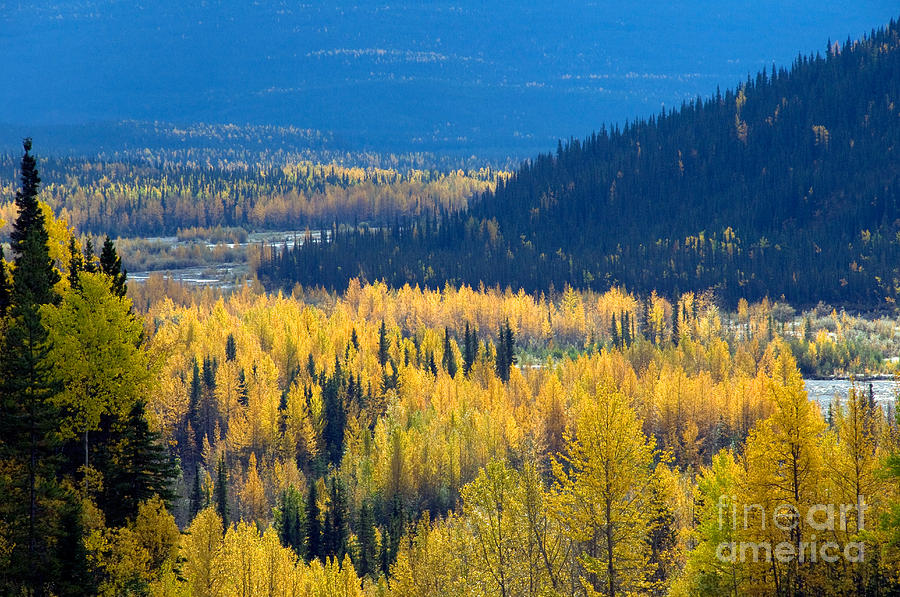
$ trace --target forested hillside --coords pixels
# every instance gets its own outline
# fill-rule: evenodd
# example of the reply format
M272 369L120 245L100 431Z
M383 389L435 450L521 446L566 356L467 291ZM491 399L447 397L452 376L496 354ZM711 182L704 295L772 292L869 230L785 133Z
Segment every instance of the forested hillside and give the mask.
M894 303L898 292L897 265L900 254L900 172L896 146L900 128L900 28L895 21L862 40L830 45L826 55L799 56L790 68L766 69L735 88L622 127L603 128L583 141L574 140L523 165L514 177L464 214L435 214L405 221L388 231L339 233L330 243L307 243L280 254L272 252L260 267L259 276L272 287L314 283L343 289L351 277L360 275L398 285L409 282L441 287L444 283L495 284L539 290L566 285L603 290L618 283L643 292L657 291L669 296L685 291L713 288L727 302L771 296L802 304L823 301L869 307Z

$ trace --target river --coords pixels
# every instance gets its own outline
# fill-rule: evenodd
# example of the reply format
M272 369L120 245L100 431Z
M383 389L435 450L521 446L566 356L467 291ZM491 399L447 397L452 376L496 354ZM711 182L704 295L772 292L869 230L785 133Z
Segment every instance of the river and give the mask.
M805 387L809 397L819 403L824 409L836 394L844 401L848 397L851 384L849 379L804 379ZM875 401L883 406L893 403L898 389L898 383L891 379L876 379L869 381L856 381L856 387L865 392L869 391L870 385L874 395Z

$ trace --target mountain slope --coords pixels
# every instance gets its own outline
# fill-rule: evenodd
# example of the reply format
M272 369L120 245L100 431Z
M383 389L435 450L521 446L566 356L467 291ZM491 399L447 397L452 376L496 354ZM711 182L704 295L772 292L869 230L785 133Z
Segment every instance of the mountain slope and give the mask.
M891 303L896 297L900 223L900 159L900 29L895 21L860 41L834 45L826 56L798 57L791 68L762 72L739 87L621 129L603 130L525 164L507 184L485 198L470 212L405 223L377 234L339 231L331 244L303 246L263 261L259 275L271 283L296 282L342 287L352 275L432 285L454 282L497 284L536 290L569 285L601 289L613 284L666 293L714 288L725 301L781 296L798 303L828 302L869 307Z

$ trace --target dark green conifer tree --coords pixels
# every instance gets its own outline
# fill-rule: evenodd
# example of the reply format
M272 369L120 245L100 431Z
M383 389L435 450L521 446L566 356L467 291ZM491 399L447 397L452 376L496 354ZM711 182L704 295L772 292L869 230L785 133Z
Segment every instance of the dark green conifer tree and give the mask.
M105 239L101 253L100 260L101 271L105 274L109 275L111 279L111 289L113 293L120 297L124 297L127 292L127 270L122 266L121 259L118 255L113 241L107 236Z
M203 399L203 389L199 363L193 358L192 376L189 388L189 398L187 414L190 425L194 432L194 436L192 440L197 447L201 447L205 429L202 421Z
M449 332L449 329L445 327L444 344L442 362L443 367L451 377L455 377L458 369L455 355L452 349Z
M345 387L343 381L343 376L339 361L335 358L335 370L332 377L326 382L323 388L323 399L325 410L325 421L324 438L329 462L336 466L340 464L344 448L344 438L347 416L344 400Z
M246 379L245 372L242 367L238 375L238 384L239 390L238 401L242 406L246 407L249 402L249 395L248 390L246 384Z
M216 510L223 522L223 528L227 530L230 524L229 507L228 503L227 472L224 459L220 458L217 465L217 478L214 490L214 495L216 506Z
M109 526L120 526L137 514L139 503L158 495L168 506L174 497L173 484L177 474L161 435L150 428L145 415L145 403L138 400L132 407L125 419L115 425L117 438L110 449L111 457L104 467L103 508Z
M498 336L498 342L496 346L495 367L495 372L498 377L504 381L508 381L509 365L506 360L507 352L504 345L505 341L505 328L503 324L501 324Z
M336 557L338 561L342 561L347 552L349 532L348 523L348 508L346 494L343 484L337 476L332 476L330 484L329 509L327 514L323 542L325 546L327 555Z
M679 314L677 302L673 305L672 314L672 341L673 345L678 346L680 339Z
M80 248L73 235L70 239L69 247L70 257L68 265L68 273L67 278L72 289L76 290L80 289L80 281L78 277L79 272L84 270L84 263Z
M311 353L308 356L306 368L311 380L315 383L317 378L316 375L316 368L314 359Z
M201 484L201 468L196 464L193 480L189 503L190 520L193 520L199 512L203 510L207 506L204 502L203 494Z
M615 314L612 314L611 318L610 331L612 344L614 348L620 348L620 342L619 331L617 323Z
M12 565L5 575L7 584L0 592L48 593L59 581L57 575L62 555L58 551L64 530L59 527L59 505L74 498L59 486L57 478L59 463L55 431L59 413L50 400L59 390L48 357L47 331L41 322L40 305L59 303L54 287L59 278L50 255L44 217L37 198L40 181L29 138L23 142L24 153L21 163L21 188L14 200L19 213L10 233L15 265L6 332L0 350L0 458L15 474L7 479L0 479L0 519L7 527L7 541L14 546L10 559Z
M474 331L470 330L469 321L466 322L464 341L464 355L463 371L466 376L469 374L477 356L477 339Z
M385 567L386 571L396 560L399 550L401 539L405 533L407 524L405 511L400 495L395 493L391 501L391 507L389 517L387 533L388 540L387 547L387 562Z
M59 565L56 576L60 579L54 588L53 594L61 596L80 596L94 594L95 588L95 581L87 564L87 552L84 541L84 530L81 501L77 499L66 499L62 506L60 514L60 525L62 529L62 533L59 539Z
M310 479L308 495L306 503L305 531L306 543L305 558L307 562L317 558L321 558L325 555L323 549L322 524L321 522L317 491L317 481L314 479Z
M390 341L387 335L386 328L384 320L382 320L379 331L379 341L378 354L379 362L383 368L388 361L389 355Z
M392 359L390 359L391 369L391 373L384 372L382 376L382 392L386 392L392 389L399 389L399 372L397 363Z
M88 237L85 244L85 248L83 260L84 262L84 271L90 273L94 273L98 272L92 239L93 238Z
M289 547L301 558L306 558L306 544L305 527L306 508L301 493L292 485L283 492L281 499L281 507L276 511L275 527L284 546Z
M202 369L202 387L200 393L199 416L198 425L200 429L201 440L198 441L198 447L202 446L202 437L207 437L211 443L219 440L215 436L215 426L218 415L214 393L216 385L215 380L216 371L218 366L217 360L206 355L203 360Z
M389 575L391 563L390 557L391 541L390 531L386 528L382 528L381 539L379 547L379 567L381 572L387 577Z
M226 345L225 349L226 359L227 362L233 362L236 358L236 346L235 339L232 333L229 334L226 340Z
M506 334L504 344L505 356L505 360L507 367L505 381L509 381L509 373L512 367L517 363L517 359L515 355L515 340L514 333L510 325L508 319L506 322Z
M654 331L651 325L651 313L652 309L651 300L648 296L642 303L643 307L643 315L642 332L645 338L649 339L654 345L657 343Z
M427 366L432 375L436 376L438 371L436 363L433 352L429 349L426 353Z
M15 202L19 213L10 235L16 268L13 277L14 301L22 308L46 304L57 304L60 298L53 288L60 278L49 252L49 236L45 224L44 215L38 201L38 189L41 182L37 171L35 158L30 154L31 140L27 138L23 144L25 151L21 165L22 190L16 193Z
M360 509L357 533L357 552L354 562L357 573L360 577L375 574L378 566L377 557L377 548L375 528L375 520L372 506L368 500L364 500Z
M630 320L629 313L626 311L622 312L620 320L622 324L622 344L625 349L630 346L632 341L632 337L630 327Z

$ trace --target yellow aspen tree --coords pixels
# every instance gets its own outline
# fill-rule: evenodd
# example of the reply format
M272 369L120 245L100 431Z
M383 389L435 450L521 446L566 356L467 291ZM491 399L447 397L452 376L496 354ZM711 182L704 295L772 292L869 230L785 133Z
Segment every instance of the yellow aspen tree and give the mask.
M473 537L465 527L465 522L453 515L431 525L427 512L410 533L410 537L402 542L396 561L391 568L390 597L464 597L497 594L481 583L481 579L472 571Z
M850 542L866 541L864 554L871 560L877 559L878 547L875 543L880 517L885 511L884 498L887 488L883 476L879 474L880 457L877 434L879 414L877 405L869 403L867 396L855 386L851 387L845 406L836 400L833 404L834 428L826 434L824 444L825 456L824 460L832 488L833 502L844 507L834 531L835 538L841 546ZM869 565L857 562L845 563L840 566L835 566L829 583L833 586L844 585L845 590L862 594L873 571Z
M745 577L741 565L730 556L735 551L740 522L733 514L737 509L738 489L742 470L731 451L723 450L713 456L711 465L700 469L694 490L695 498L696 525L692 531L691 538L696 545L690 552L682 578L677 582L674 590L675 594L717 596L728 595L735 597L744 594Z
M573 433L568 434L566 454L552 465L557 482L556 513L569 538L582 546L578 558L583 570L581 580L587 592L609 596L644 591L650 571L647 540L649 522L654 517L650 497L653 459L656 453L653 440L645 436L635 412L620 393L602 384L597 387L595 396L583 400Z
M744 503L751 515L745 519L746 533L751 541L774 548L785 541L792 546L797 555L782 563L775 557L753 563L755 581L775 591L803 592L814 588L816 580L810 558L800 558L801 551L810 551L806 541L809 530L805 522L809 509L819 500L823 471L821 436L825 426L817 406L807 398L801 377L789 348L782 341L771 345L767 355L768 383L767 391L774 405L774 413L768 418L759 422L749 435L745 449L746 471Z
M215 375L215 385L214 396L216 400L218 411L224 420L226 431L230 424L232 415L241 411L241 406L239 402L239 398L244 389L239 379L237 362L226 360L218 365Z
M68 415L60 423L61 434L65 437L83 436L84 465L88 466L89 432L98 429L102 415L126 413L136 401L144 399L150 392L151 373L147 356L138 343L143 330L141 322L131 314L130 299L117 297L110 291L108 277L103 274L81 273L81 291L67 291L60 306L48 305L44 307L42 316L50 335L50 358L64 390L53 399Z
M185 560L183 569L192 597L217 597L224 594L223 587L225 570L222 558L223 535L222 522L214 508L210 507L200 512L188 528L182 541L182 553Z
M258 547L259 535L255 525L242 521L231 527L226 531L223 544L222 555L223 568L225 571L224 594L235 597L254 597L262 594L260 590L262 584L259 574L261 563L261 558Z
M571 544L563 531L558 519L552 516L549 507L547 496L541 477L541 473L536 464L532 462L526 462L520 476L522 496L522 509L528 537L525 547L525 555L529 563L528 594L534 595L555 592L575 591L573 586L567 586L565 570L570 561Z
M268 505L264 488L257 469L257 461L255 453L251 453L247 470L246 479L241 489L240 496L241 507L244 521L256 523L259 528L264 528L268 521Z
M530 555L522 549L527 542L527 527L522 506L521 476L502 461L492 460L480 472L476 478L462 489L463 512L472 529L474 550L474 569L481 578L479 582L492 588L489 592L505 597L526 594L529 587L527 570L535 561L536 553Z

